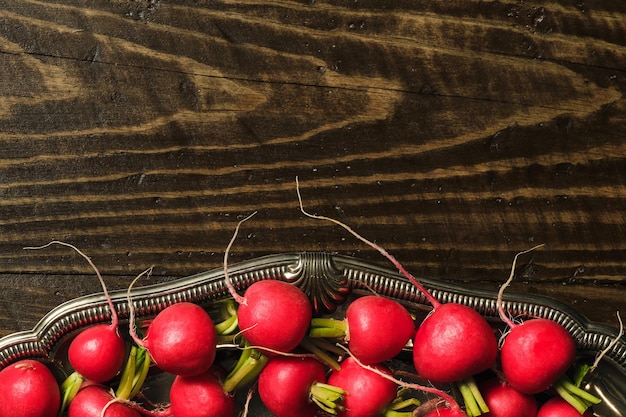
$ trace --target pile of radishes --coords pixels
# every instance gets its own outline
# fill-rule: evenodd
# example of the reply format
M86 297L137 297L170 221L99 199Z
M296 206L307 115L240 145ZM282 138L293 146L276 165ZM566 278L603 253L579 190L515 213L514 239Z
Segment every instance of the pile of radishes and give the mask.
M297 286L278 280L264 280L253 283L239 296L230 282L224 256L226 281L233 297L206 308L187 302L173 303L151 319L136 324L132 309L128 333L120 330L116 309L109 298L111 323L89 327L72 338L67 359L73 372L60 381L45 361L21 360L0 371L1 392L0 417L51 417L65 413L69 417L123 417L127 416L226 417L249 413L248 404L253 393L275 417L302 417L334 414L341 417L486 416L501 417L562 417L590 415L589 407L601 401L581 388L584 375L575 364L576 344L570 333L554 321L538 318L515 323L500 309L501 317L508 330L502 335L476 311L461 304L439 302L386 251L333 219L302 212L308 216L333 221L384 254L424 295L432 306L431 313L421 318L396 301L377 294L354 296L341 315L316 316L309 297ZM145 394L145 380L157 372L173 375L167 403L153 404ZM243 410L235 410L237 397L242 397ZM397 363L409 363L409 367L397 368Z

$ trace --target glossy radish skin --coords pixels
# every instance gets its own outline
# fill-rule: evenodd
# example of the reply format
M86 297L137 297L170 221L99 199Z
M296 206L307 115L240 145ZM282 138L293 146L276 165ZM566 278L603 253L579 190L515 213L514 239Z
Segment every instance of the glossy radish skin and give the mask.
M535 417L581 417L581 414L572 406L560 397L554 397L549 400L541 406ZM587 410L583 416L586 417L590 417L593 415L591 410Z
M350 304L346 312L346 322L348 326L348 346L352 354L359 359L365 365L381 363L398 355L415 333L414 322L409 312L400 304L395 301L385 297L372 295L357 298Z
M163 371L177 375L191 376L202 374L210 368L214 361L216 354L216 347L217 339L215 327L208 313L201 307L195 304L187 302L182 302L168 307L159 313L154 319L148 328L143 344L158 367Z
M178 417L233 417L235 414L235 405L234 398L225 392L220 381L216 376L214 371L211 369L202 374L194 376L180 376L176 377L170 389L170 410L173 416Z
M88 328L79 333L71 343L68 352L68 358L70 363L74 369L85 378L97 383L103 383L108 381L115 377L120 370L124 362L126 351L125 342L115 325L106 325L102 324Z
M537 403L534 396L521 393L502 381L498 378L491 378L479 384L480 391L490 411L484 417L534 417L537 412Z
M501 348L501 363L504 376L508 383L517 390L526 394L537 394L549 388L574 362L576 353L576 345L574 340L567 330L557 323L548 319L532 319L511 328L510 332L506 337Z
M445 407L440 407L427 413L422 417L467 417L467 415L458 409L453 409ZM528 417L534 417L534 415L529 415ZM486 417L489 414L485 414Z
M344 398L343 405L346 409L337 413L339 417L376 417L380 416L388 405L396 398L397 392L397 385L393 382L376 373L369 370L360 365L352 358L347 358L341 364L341 369L338 371L333 371L328 378L328 384L341 388L348 393ZM391 375L391 371L386 367L382 365L372 365L377 369L387 374Z
M23 360L12 364L0 371L0 389L2 393L0 403L0 416L21 417L53 417L58 414L61 401L60 390L57 382L51 372L43 363L33 360Z
M277 280L263 280L250 285L243 296L244 302L240 303L238 310L238 316L239 326L244 337L249 341L251 345L269 349L267 354L273 354L269 350L281 352L289 352L298 346L306 334L308 330L312 316L312 306L309 299L301 289L289 283Z
M67 417L139 417L141 416L139 412L124 404L118 403L114 403L108 406L103 416L102 411L113 398L107 387L99 385L92 385L81 389L73 400L71 401L67 411Z
M421 377L435 384L455 382L477 374L489 368L495 361L498 350L497 342L492 328L480 314L469 307L454 303L436 305L433 311L419 326L414 339L413 358L415 369Z
M315 382L326 382L326 374L324 366L316 359L310 358L274 356L270 359L261 372L258 379L258 393L263 403L269 411L277 417L314 417L319 410L318 406L310 400L311 388Z

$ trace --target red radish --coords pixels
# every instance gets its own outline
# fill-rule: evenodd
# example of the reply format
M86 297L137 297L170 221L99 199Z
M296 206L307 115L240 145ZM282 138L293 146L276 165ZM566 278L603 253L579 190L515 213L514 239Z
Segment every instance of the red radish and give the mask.
M531 319L520 325L514 325L505 339L501 349L501 360L502 370L505 378L510 385L519 391L528 394L537 394L549 388L574 363L576 352L576 345L571 335L560 324L548 319Z
M312 319L309 336L316 337L325 337L328 333L333 337L337 336L347 341L351 354L359 359L365 365L381 363L398 355L415 333L415 329L413 319L408 311L399 303L392 299L377 295L366 295L358 298L351 302L346 311L346 318L341 321L335 319L317 318Z
M89 257L73 245L59 241L52 241L46 245L36 248L27 248L32 249L44 248L54 244L70 247L86 260L94 270L100 282L111 312L111 325L101 324L85 329L74 338L69 347L68 354L68 359L74 370L87 379L99 383L107 382L117 375L123 365L126 353L126 344L118 329L118 316L103 279L100 273Z
M188 302L181 302L168 307L159 313L150 324L144 339L140 340L134 329L134 318L131 312L130 334L139 346L146 349L157 366L163 371L177 375L190 376L199 375L207 371L213 363L216 355L217 336L214 325L208 313L201 306Z
M86 329L77 335L70 345L68 352L68 359L74 370L87 379L99 383L103 383L112 379L119 371L124 363L125 353L125 343L117 329L117 318L109 325L97 325Z
M414 339L413 356L414 365L417 372L421 377L433 383L446 383L458 381L470 377L487 369L494 363L497 353L497 342L492 328L481 315L469 307L454 303L436 304L433 311L419 326Z
M397 386L394 382L363 366L351 357L347 357L341 364L341 369L333 371L328 378L328 384L342 389L348 393L345 397L343 403L344 410L338 410L337 415L341 417L378 417L384 412L385 408L393 402L397 394ZM378 371L391 376L391 370L383 365L369 366Z
M275 417L314 417L320 409L313 399L313 388L316 383L324 383L326 379L326 372L324 366L316 359L309 357L291 357L275 356L270 359L260 374L258 380L258 393L264 405Z
M581 415L575 408L563 399L559 397L555 397L550 399L540 407L536 417L581 417ZM582 416L586 417L590 417L594 414L588 409Z
M490 411L484 416L497 417L534 417L537 412L537 403L535 397L531 395L523 394L516 390L506 383L495 376L479 384L482 395Z
M51 371L41 362L29 359L19 361L12 364L0 371L0 385L2 393L2 399L0 403L0 416L15 417L55 417L59 411L61 399L59 386Z
M515 263L519 255L529 252L535 248L517 254L514 260L509 279L499 290L497 303L500 317L510 328L500 349L501 364L504 377L513 388L525 394L537 394L547 389L556 382L575 361L576 349L575 340L565 328L553 320L542 318L531 319L519 324L514 323L507 315L504 310L502 301L504 289L511 283L514 276Z
M289 352L298 346L307 333L312 316L312 306L309 299L303 291L297 287L286 282L275 280L263 280L253 284L244 292L244 301L239 305L238 312L239 325L243 336L254 346L266 349L270 352Z
M229 252L236 237L241 224L253 216L254 213L238 223L232 238L227 247L224 256L224 268L225 282L232 296L239 305L237 314L238 314L239 327L244 338L248 340L252 346L260 349L264 354L288 353L298 346L304 338L308 330L312 316L312 305L307 295L299 288L292 284L277 280L266 280L258 281L249 286L242 297L236 291L229 277L227 265Z
M231 417L235 415L235 405L234 398L224 391L221 381L217 378L213 369L210 369L199 375L191 376L177 376L174 381L170 389L170 404L169 411L176 417Z
M435 409L423 415L423 416L418 414L417 416L422 417L467 417L461 410L457 408L451 409L452 408L442 406ZM525 416L528 417L535 417L533 416Z
M301 212L308 217L329 221L343 228L357 238L382 254L422 293L433 307L433 311L418 328L415 338L413 356L415 368L419 375L425 379L438 383L455 382L472 376L489 368L495 361L498 349L496 340L493 330L484 317L469 307L454 303L442 304L390 254L383 248L363 237L343 223L331 218L308 213L304 209L296 177L296 186Z
M112 394L106 387L99 385L91 385L81 389L73 400L71 401L67 411L67 417L141 417L140 413L127 405L119 403L110 403L114 398ZM103 413L105 406L107 410Z

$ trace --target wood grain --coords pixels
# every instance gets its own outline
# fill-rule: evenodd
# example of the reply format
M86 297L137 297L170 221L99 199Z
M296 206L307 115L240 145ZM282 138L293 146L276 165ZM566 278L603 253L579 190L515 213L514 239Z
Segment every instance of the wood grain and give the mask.
M29 252L22 248L58 239L74 243L91 256L107 279L119 287L148 266L154 266L156 279L178 277L221 266L223 252L238 220L257 209L260 213L246 225L234 247L233 262L282 251L325 250L354 255L385 264L378 254L332 225L304 218L298 210L294 179L299 175L305 205L310 211L336 217L394 253L412 272L495 289L507 276L514 254L542 242L547 246L524 259L516 291L544 293L570 303L595 320L614 324L616 311L626 307L626 168L626 5L608 0L591 2L399 1L392 2L292 1L111 1L107 2L0 0L0 251L0 335L31 327L42 314L62 301L99 288L88 266L64 247ZM73 291L63 290L67 279Z

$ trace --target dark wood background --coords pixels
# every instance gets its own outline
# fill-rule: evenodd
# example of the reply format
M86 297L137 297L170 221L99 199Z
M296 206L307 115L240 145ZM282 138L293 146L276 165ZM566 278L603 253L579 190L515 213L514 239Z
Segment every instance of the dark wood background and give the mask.
M298 175L308 210L340 219L389 250L414 273L494 290L507 278L514 254L543 242L545 247L523 258L513 290L544 294L569 304L596 321L616 324L616 311L626 308L626 2L610 0L586 1L333 1L33 0L0 0L0 335L31 328L41 316L60 302L99 290L95 276L85 261L63 246L33 252L22 248L56 239L72 243L90 255L112 288L124 288L133 276L154 265L154 281L176 278L221 266L225 248L239 219L258 209L257 217L245 224L231 256L233 262L282 251L328 250L386 264L378 254L331 224L304 218L298 210L294 179Z

